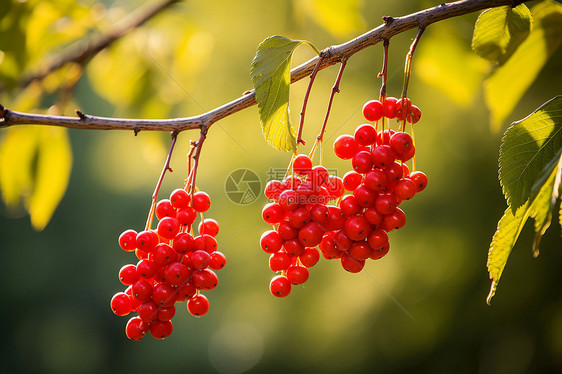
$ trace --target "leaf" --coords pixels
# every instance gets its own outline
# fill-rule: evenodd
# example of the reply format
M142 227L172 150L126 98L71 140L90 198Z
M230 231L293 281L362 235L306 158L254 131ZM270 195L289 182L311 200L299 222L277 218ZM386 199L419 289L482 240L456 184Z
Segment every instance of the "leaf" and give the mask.
M490 291L486 301L489 304L496 291L499 280L502 274L509 256L528 217L528 203L522 206L514 213L509 207L505 210L504 214L498 223L497 229L493 237L488 254L487 267L492 283Z
M500 149L500 165L499 176L503 191L508 204L514 213L532 194L536 194L542 185L535 185L548 164L553 163L562 147L562 96L557 96L544 104L529 116L520 121L514 122L505 132Z
M63 128L30 126L19 128L10 128L4 136L0 145L0 188L2 192L2 197L7 206L12 209L16 208L23 199L30 216L32 226L37 230L41 230L46 226L65 192L68 183L72 161L72 153L68 137L67 130Z
M490 120L492 128L497 131L508 116L513 110L523 95L532 84L547 61L562 41L562 5L551 0L547 0L537 4L532 10L534 22L532 30L529 35L506 62L501 66L484 82L485 96L486 103L491 113Z
M427 32L417 51L414 66L417 75L427 84L439 90L459 106L468 108L478 95L484 75L489 71L488 63L473 53L461 36L451 24L443 23L435 23Z
M288 39L282 36L273 36L264 40L259 46L251 66L251 76L256 95L256 99L264 136L268 144L278 150L291 151L296 150L296 133L290 122L289 115L290 62L294 50L301 44L310 44L305 41L299 41Z
M476 22L472 42L472 48L478 55L495 63L503 64L513 53L522 42L526 39L530 32L532 27L532 18L531 13L525 4L521 4L513 8L510 6L503 6L486 10L480 14Z
M554 167L547 165L546 169L549 173L549 177L534 200L530 215L534 220L535 238L534 238L532 250L534 257L537 257L539 253L539 246L540 240L550 225L554 208L559 197L559 192L561 184L562 170L562 147L561 149Z

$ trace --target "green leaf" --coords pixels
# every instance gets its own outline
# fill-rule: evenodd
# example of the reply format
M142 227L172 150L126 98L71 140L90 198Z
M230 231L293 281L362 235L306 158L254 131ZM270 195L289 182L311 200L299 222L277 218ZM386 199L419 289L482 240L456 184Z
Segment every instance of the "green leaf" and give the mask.
M491 114L490 122L493 129L497 131L508 116L513 110L523 95L532 84L547 61L562 41L562 5L550 0L545 0L532 8L533 20L533 28L529 35L506 62L501 66L484 82L485 96L486 102Z
M496 63L504 63L513 53L522 42L526 39L530 32L532 27L532 18L531 13L525 4L521 4L513 8L510 6L503 6L486 10L480 14L476 22L472 42L472 49L480 56Z
M296 133L290 122L289 115L290 62L294 50L303 43L310 45L308 42L292 40L281 36L273 36L264 40L259 46L251 66L251 77L255 91L263 134L268 144L278 150L291 151L296 150Z
M554 167L553 163L562 148L562 96L557 96L544 104L523 120L515 122L505 132L500 149L500 166L499 175L504 195L513 212L514 213L532 195L536 195L542 184L535 184L540 178L549 163ZM546 179L543 174L542 180Z
M493 237L488 254L487 267L492 283L490 291L486 301L489 304L496 291L499 280L502 274L509 256L528 217L528 203L518 209L515 213L508 207L501 218L498 223L497 229Z
M66 128L29 126L30 127L10 128L4 136L0 145L0 187L3 199L8 208L15 209L23 198L25 207L29 211L32 226L37 230L41 230L46 226L65 192L70 175L72 160L72 153Z
M559 192L561 184L562 170L562 149L561 149L555 163L555 166L547 165L546 170L549 174L548 178L542 186L532 204L530 215L534 220L535 237L533 243L532 251L534 256L537 257L539 253L539 246L540 240L550 225L556 202L559 197Z

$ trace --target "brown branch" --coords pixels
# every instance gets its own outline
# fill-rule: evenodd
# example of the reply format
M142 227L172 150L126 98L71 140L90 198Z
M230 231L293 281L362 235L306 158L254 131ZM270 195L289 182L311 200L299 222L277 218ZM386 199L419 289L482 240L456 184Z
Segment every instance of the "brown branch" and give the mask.
M68 63L76 63L83 66L92 58L101 51L109 46L114 42L127 34L134 29L142 25L147 21L162 11L180 0L165 0L153 5L143 7L137 11L134 12L117 24L113 30L95 40L85 41L79 45L33 74L23 78L20 82L20 86L25 87L35 80L40 80Z
M347 59L362 50L411 29L425 28L432 23L485 9L507 5L514 6L526 1L516 0L463 0L444 4L402 17L384 17L384 24L343 44L329 47L321 51L322 58L317 56L291 70L291 84L310 75L316 66L321 70ZM162 131L174 131L178 133L182 131L197 128L207 128L217 121L255 104L255 90L245 92L243 96L199 116L157 120L135 119L121 119L93 116L80 113L78 118L70 117L41 115L17 112L6 109L0 105L0 128L16 125L29 124L47 125L83 129L111 129L139 131L143 130Z

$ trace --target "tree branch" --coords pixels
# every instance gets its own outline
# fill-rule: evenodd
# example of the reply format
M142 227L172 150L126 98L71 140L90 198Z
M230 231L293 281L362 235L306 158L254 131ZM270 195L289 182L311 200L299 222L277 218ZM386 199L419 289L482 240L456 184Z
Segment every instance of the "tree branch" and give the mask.
M68 63L76 63L83 66L93 57L98 53L109 46L114 42L127 34L132 30L142 25L147 21L162 11L180 0L164 0L157 4L144 7L125 18L115 26L115 28L105 35L94 41L85 41L40 70L24 78L20 82L20 86L27 87L33 80L40 80Z
M328 47L321 52L322 59L317 56L291 70L291 84L310 75L316 66L321 70L348 59L359 51L411 29L424 28L433 23L443 20L471 13L488 8L503 6L514 6L527 1L515 0L463 0L444 4L402 17L383 17L384 24L343 44ZM217 121L256 104L255 91L251 90L246 92L240 97L208 112L191 117L155 120L141 119L124 119L92 116L77 111L78 117L51 116L25 113L8 110L0 105L0 128L16 125L29 124L58 126L81 129L126 130L133 130L137 132L143 130L180 132L186 130L198 128L207 128ZM168 0L169 4L176 1Z

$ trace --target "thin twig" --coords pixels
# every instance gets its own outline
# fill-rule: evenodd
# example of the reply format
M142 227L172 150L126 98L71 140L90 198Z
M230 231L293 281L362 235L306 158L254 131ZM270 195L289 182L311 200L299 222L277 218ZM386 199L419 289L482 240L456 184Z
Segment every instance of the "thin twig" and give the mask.
M421 37L425 29L425 28L420 27L416 36L412 43L408 53L406 57L403 88L401 100L401 110L403 114L404 112L405 98L407 98L407 91L409 83L411 72L411 66L414 52ZM405 131L405 126L407 117L410 113L405 113L402 124L402 130L400 131ZM407 111L409 112L409 107Z
M137 132L143 130L179 132L195 128L208 127L217 121L256 104L255 90L245 92L241 97L210 111L197 116L180 118L156 120L136 119L121 119L93 116L84 114L80 118L70 117L41 115L11 111L0 106L0 128L16 125L27 125L32 124L58 126L83 129L100 129L133 130ZM446 19L478 11L483 9L508 5L513 6L522 2L518 0L464 0L444 4L402 17L387 17L384 24L343 44L329 47L322 51L322 60L318 67L319 71L349 58L356 53L362 50L413 28L424 28L433 23ZM291 70L291 84L310 75L321 57L317 56Z
M313 71L310 76L310 80L304 97L302 106L300 114L300 119L296 143L297 148L299 144L305 145L306 143L302 138L302 133L304 125L305 114L309 96L310 96L311 89L323 58L322 54L320 54L318 61Z
M159 191L161 186L166 172L168 171L172 172L173 171L170 166L171 157L175 146L178 134L174 132L171 133L172 140L167 158L153 193L152 198L151 208L148 216L146 225L145 230L149 230L152 226L153 219L155 210L157 204Z

